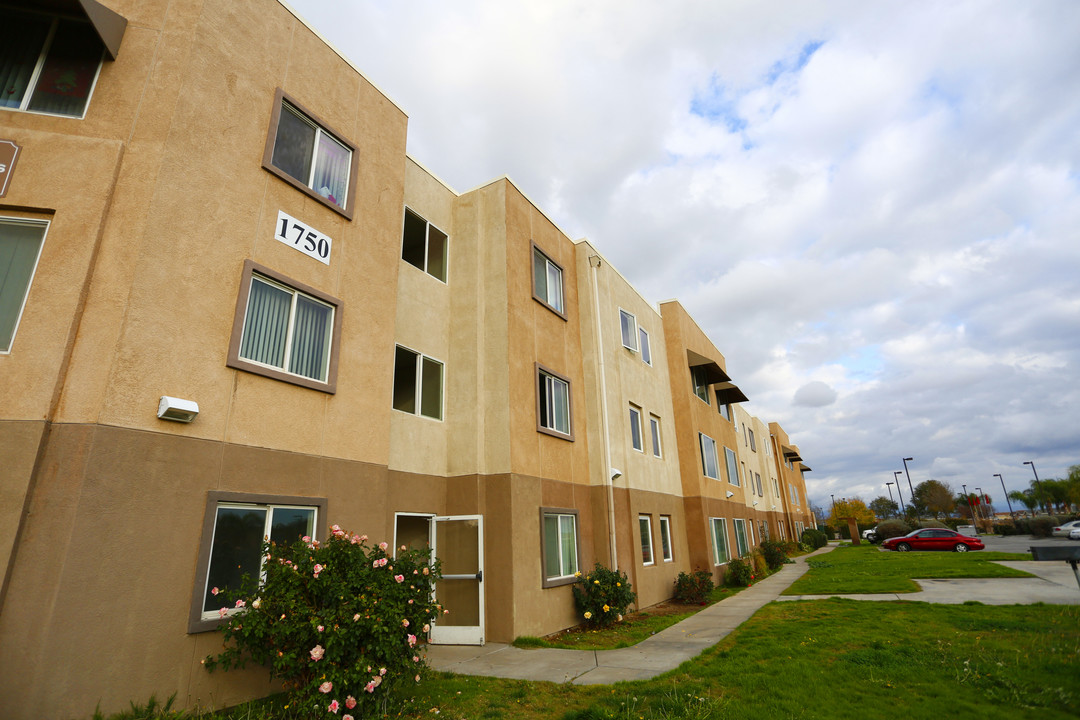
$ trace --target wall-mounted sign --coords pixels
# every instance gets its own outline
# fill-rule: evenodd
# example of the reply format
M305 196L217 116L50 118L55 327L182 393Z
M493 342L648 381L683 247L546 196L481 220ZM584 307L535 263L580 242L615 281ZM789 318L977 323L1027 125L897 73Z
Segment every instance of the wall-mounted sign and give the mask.
M284 243L329 266L332 243L332 239L307 225L279 210L277 224L275 228L275 238Z
M21 147L9 140L0 140L0 197L5 197Z

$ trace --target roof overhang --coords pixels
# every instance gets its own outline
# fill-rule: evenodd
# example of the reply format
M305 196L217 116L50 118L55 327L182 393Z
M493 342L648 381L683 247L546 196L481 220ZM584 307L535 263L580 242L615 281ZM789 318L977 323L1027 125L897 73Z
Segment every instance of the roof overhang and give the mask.
M811 468L803 463L800 463L799 467L800 471L804 473L807 472L811 472L812 470Z
M782 446L782 451L785 459L792 462L800 462L802 459L797 448L796 447Z
M715 385L715 391L718 402L725 404L731 404L745 402L749 400L742 391L731 382L722 382Z
M706 373L707 383L711 385L730 381L731 379L717 362L688 349L687 351L688 363L691 368L702 367Z
M116 59L127 24L127 19L95 0L16 0L16 5L37 10L69 15L88 20L101 40L110 59Z

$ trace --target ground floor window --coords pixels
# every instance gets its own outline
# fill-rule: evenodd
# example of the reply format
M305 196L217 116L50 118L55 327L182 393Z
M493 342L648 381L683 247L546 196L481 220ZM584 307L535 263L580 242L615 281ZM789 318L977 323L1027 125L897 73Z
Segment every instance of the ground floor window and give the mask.
M662 555L664 562L671 562L673 559L673 554L671 536L671 524L670 517L666 516L660 516L659 523L662 551Z
M647 515L639 515L639 528L643 565L649 566L655 563L653 552L653 546L651 528L651 516Z
M40 255L48 225L45 221L27 220L16 218L0 218L0 354L10 351Z
M713 557L715 565L720 565L728 562L729 558L728 542L726 532L726 520L723 518L710 518L710 523L713 545Z
M745 520L741 519L734 519L734 527L738 554L741 558L750 554L750 540L747 529Z
M545 587L573 582L575 573L579 571L578 560L577 511L567 510L545 509L542 513L541 531L542 537Z
M265 539L281 544L287 544L303 537L316 537L325 512L326 501L322 499L245 495L236 493L211 493L205 516L189 632L213 629L229 611L222 614L223 603L218 596L222 590L239 590L244 576L259 577L262 569L262 544Z

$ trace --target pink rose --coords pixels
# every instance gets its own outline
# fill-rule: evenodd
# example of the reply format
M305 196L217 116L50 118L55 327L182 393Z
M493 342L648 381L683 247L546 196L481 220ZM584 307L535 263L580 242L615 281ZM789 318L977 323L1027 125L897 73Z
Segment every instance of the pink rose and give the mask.
M321 633L325 629L323 625L318 625L317 627L317 631Z
M360 619L360 615L359 613L355 613L353 617L354 622L359 620Z
M219 609L219 617L224 618L228 611L227 608L223 607Z
M317 661L323 658L325 651L321 645L317 645L310 651L310 655L313 661Z
M353 716L349 714L345 714L347 715L342 716L342 720L354 720Z
M333 686L332 682L328 681L324 681L318 688L319 692L324 693L324 694L328 693L332 690Z
M415 682L419 683L420 681L420 675L418 674L414 677Z
M369 693L373 693L376 686L375 681L371 681L365 685L364 690Z
M212 595L216 596L217 595L218 595L220 591L219 590L217 587L213 587L211 591Z
M363 534L359 536L360 542L365 542L368 540L368 536L365 534Z
M303 535L302 540L304 543L310 543L311 541L311 537L309 536L304 536Z
M395 581L400 584L401 583L403 583L404 579L403 575L398 574L394 576Z
M336 714L339 709L339 704L337 700L333 700L328 707L328 711Z
M407 639L408 639L408 643L410 647L414 647L416 644L417 640L416 636L412 634L408 634Z
M317 578L319 575L325 568L322 564L315 564L313 569L314 573L314 577Z
M414 663L419 662L419 656L415 655L411 658Z
M346 707L351 710L356 706L357 702L353 696L349 695L346 699L345 704Z
M381 676L385 676L387 671L386 667L382 667L379 671L379 675Z
M245 607L246 603L243 599L238 599L235 604L235 608L240 608Z
M429 624L425 624L423 627L423 632L426 633L430 632L430 626Z
M405 627L409 627L410 624L408 619L403 619L402 621L402 625Z
M384 542L380 542L382 543L379 543L379 548L383 551L385 552L388 548L388 543Z

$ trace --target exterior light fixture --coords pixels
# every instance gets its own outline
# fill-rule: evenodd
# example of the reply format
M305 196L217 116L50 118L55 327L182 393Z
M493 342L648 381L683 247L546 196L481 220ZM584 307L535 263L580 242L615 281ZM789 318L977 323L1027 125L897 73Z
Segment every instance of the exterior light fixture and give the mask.
M190 423L196 418L199 413L199 408L196 402L179 398L167 396L161 396L157 413L157 417L160 419L186 423Z

